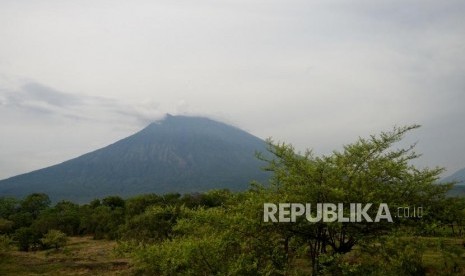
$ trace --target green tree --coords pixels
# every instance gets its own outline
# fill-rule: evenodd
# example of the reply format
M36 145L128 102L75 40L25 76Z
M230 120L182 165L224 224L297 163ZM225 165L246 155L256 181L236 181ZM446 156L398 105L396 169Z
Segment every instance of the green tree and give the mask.
M45 209L50 206L51 202L47 194L41 193L34 193L29 195L21 201L21 211L24 212L30 213L32 215L33 219L36 219L41 211Z
M221 190L212 190L205 193L200 196L200 205L207 207L215 207L220 206L224 204L229 200L231 196L231 192L227 189L223 189Z
M82 215L81 220L80 228L84 232L88 234L93 234L95 239L116 239L119 235L119 227L125 223L124 208L118 207L112 210L109 206L102 205L94 209L88 209L84 207L80 214Z
M9 220L13 222L13 228L16 229L23 227L28 227L32 224L34 219L31 213L27 212L20 211L9 216Z
M117 196L108 196L102 200L102 205L110 207L113 210L117 208L123 208L123 210L125 206L125 202L121 197Z
M29 251L30 248L34 249L34 250L39 248L41 244L40 240L41 236L40 234L29 227L21 227L14 232L13 238L17 243L20 251Z
M53 248L58 249L66 245L68 239L65 233L62 232L58 230L52 229L51 228L44 236L41 240L42 244L47 248Z
M276 235L270 234L261 221L260 208L247 208L252 206L257 207L258 202L252 192L248 192L245 196L241 194L232 195L220 206L210 208L202 207L191 210L186 208L183 209L174 226L169 237L152 244L145 243L141 246L136 246L133 253L138 268L143 273L155 275L272 275L283 271L285 257L280 248L281 242Z
M176 205L180 203L181 194L177 193L170 193L163 195L161 198L161 203L165 205Z
M0 197L0 218L8 219L9 217L17 212L19 208L19 202L17 199L8 197Z
M75 235L79 234L80 219L79 205L68 201L60 201L55 205L53 209L54 209L58 217L58 227L56 229L61 231L68 235Z
M100 206L102 205L100 204L102 204L100 199L96 199L92 200L89 204L90 208L94 209Z
M126 208L126 213L128 217L131 217L144 213L147 208L148 207L153 205L158 204L161 202L161 197L155 194L144 194L127 199L125 204Z
M79 205L73 203L68 201L62 201L57 203L54 207L45 209L41 212L37 218L33 223L33 227L40 232L44 234L51 229L56 229L66 233L68 235L75 235L79 234L80 226L80 220Z
M13 228L14 222L6 219L0 218L0 234L5 234L11 232L11 231Z
M123 238L127 240L134 240L140 242L149 242L162 241L173 237L173 228L176 224L178 219L182 217L186 212L187 208L183 206L161 206L155 205L150 207L143 213L130 218L127 221L121 230Z
M9 233L14 230L15 226L15 217L19 210L19 201L14 198L4 197L0 197L0 234L5 233ZM16 227L18 228L17 224Z
M435 185L443 168L417 169L410 162L419 156L413 151L414 145L407 148L393 149L393 144L400 141L408 131L418 128L418 125L408 127L396 128L390 132L384 132L377 136L373 135L368 139L360 139L354 143L344 146L343 151L336 151L327 156L315 157L309 150L303 155L297 153L292 146L284 144L275 144L269 140L269 149L275 159L267 160L269 165L267 169L273 172L272 186L268 189L263 189L264 193L271 193L270 198L275 198L275 203L284 202L310 203L313 207L320 203L342 203L349 207L349 203L375 204L386 203L392 211L401 206L425 206L425 213L432 212L427 206L433 206L435 202L443 201L450 185ZM360 241L368 241L403 225L411 223L411 221L399 219L392 223L385 221L374 223L362 220L362 222L321 222L313 223L301 218L294 223L285 223L278 226L278 232L284 241L295 239L305 242L308 247L313 274L317 274L321 270L319 259L322 254L346 254ZM374 219L377 210L371 210L368 214ZM314 207L313 215L316 215Z
M0 257L2 253L8 252L12 243L12 242L11 238L7 235L5 235L1 234L0 237Z

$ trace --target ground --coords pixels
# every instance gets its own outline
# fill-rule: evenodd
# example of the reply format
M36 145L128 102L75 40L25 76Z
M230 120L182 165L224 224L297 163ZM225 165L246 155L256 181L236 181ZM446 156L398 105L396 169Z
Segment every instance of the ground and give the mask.
M70 237L67 245L62 249L57 250L53 249L44 251L28 252L21 252L13 249L8 252L3 254L0 258L0 275L131 275L131 267L129 259L125 259L117 256L114 251L117 244L115 241L99 240L95 240L89 236L84 237Z
M114 250L118 242L105 240L95 240L90 236L84 237L70 237L66 246L60 250L51 249L43 251L27 252L20 252L14 247L4 253L0 253L0 275L4 276L15 275L78 275L132 275L134 271L130 259L121 257ZM426 275L465 275L465 240L458 238L453 238L421 237L420 240L424 242L426 247L422 257L426 270ZM300 270L310 274L311 269L307 259L298 259L296 262ZM437 245L440 240L446 245L456 248L446 255L441 254ZM356 247L353 252L347 254L346 258L355 260L362 256L357 256L359 251ZM407 243L412 237L404 237Z

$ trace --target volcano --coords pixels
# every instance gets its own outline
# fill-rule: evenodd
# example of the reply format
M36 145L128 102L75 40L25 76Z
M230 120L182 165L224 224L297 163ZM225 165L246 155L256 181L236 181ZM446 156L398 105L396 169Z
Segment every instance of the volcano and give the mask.
M111 195L126 197L146 193L154 193L161 194L173 192L182 193L201 192L213 189L227 189L238 191L247 189L251 181L266 182L270 175L261 169L265 164L254 156L256 152L266 152L266 142L238 128L203 117L173 116L167 115L164 119L153 123L133 135L105 147L53 166L13 177L0 181L0 196L23 197L34 192L47 193L52 201L67 200L81 203Z

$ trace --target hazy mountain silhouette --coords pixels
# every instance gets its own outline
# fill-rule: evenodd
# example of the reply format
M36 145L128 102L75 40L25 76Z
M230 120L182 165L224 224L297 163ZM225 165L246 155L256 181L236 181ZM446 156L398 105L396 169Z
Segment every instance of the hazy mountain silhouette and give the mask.
M445 178L440 181L443 182L450 182L454 181L458 183L450 190L449 194L455 196L465 196L465 168L462 169Z
M266 181L270 175L260 169L265 164L254 156L255 151L265 152L265 141L235 127L205 118L167 115L163 120L151 124L139 132L108 146L54 166L13 177L0 181L0 196L12 196L21 197L34 192L43 192L48 194L53 201L64 199L81 202L110 195L128 196L142 193L199 192L215 188L227 188L233 190L245 190L252 180Z

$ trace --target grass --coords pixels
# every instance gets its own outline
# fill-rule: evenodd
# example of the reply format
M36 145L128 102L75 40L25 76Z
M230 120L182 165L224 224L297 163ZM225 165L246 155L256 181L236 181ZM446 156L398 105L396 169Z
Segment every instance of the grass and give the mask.
M0 256L0 275L131 275L132 270L129 259L120 258L115 255L113 250L116 246L116 241L98 240L94 240L90 237L70 237L67 245L63 248L58 250L52 249L44 251L28 252L21 252L14 248Z
M459 238L446 238L426 237L422 237L422 240L426 242L427 248L423 254L423 258L422 259L427 269L428 275L444 275L450 273L450 275L465 275L465 253L464 240ZM438 245L442 242L442 246Z
M14 247L5 253L0 254L0 275L133 275L133 268L129 259L119 257L114 253L114 249L117 245L116 241L100 240L95 240L89 236L85 237L70 237L67 245L63 248L58 250L52 249L44 251L28 252L20 252ZM465 251L463 239L455 238L420 237L419 240L424 243L426 247L422 255L423 266L425 266L427 275L465 275ZM300 271L307 275L311 274L311 268L307 259L297 259L296 264ZM360 250L356 249L352 252L347 254L346 258L356 258L351 261L359 262L358 258L369 258L369 256L355 254ZM405 243L409 243L412 237L403 237L402 239ZM449 250L441 251L439 244L442 244L442 249L446 248Z
M426 275L465 275L465 250L464 245L465 241L461 238L455 237L421 237L405 236L398 238L399 244L390 249L394 249L398 248L397 253L400 255L392 261L407 264L411 261L415 260L410 258L419 257L419 260L425 270ZM348 254L348 257L355 256L356 261L365 260L375 261L382 256L361 254L360 249L359 248ZM419 256L415 254L412 254L412 248L402 248L401 244L406 245L410 244L414 247L419 246ZM379 244L381 252L384 245Z
M393 245L391 244L373 243L374 246L379 248L379 252L365 251L359 246L355 246L352 251L342 256L341 262L349 265L344 269L348 270L351 266L363 268L373 271L373 275L392 275L394 270L384 274L380 274L384 267L391 270L393 266L402 267L413 267L412 265L419 264L414 261L419 261L424 270L425 275L429 275L433 276L440 275L465 275L465 239L454 237L423 237L403 236L397 238L398 243ZM301 256L294 260L295 271L296 275L311 275L311 264L307 255ZM412 248L419 248L419 255L412 254ZM424 275L420 273L400 274L398 275ZM363 270L365 275L372 275ZM379 264L380 271L375 270ZM411 245L411 247L403 247L407 245ZM328 246L328 252L332 249ZM395 252L394 257L391 251ZM392 260L386 257L393 257ZM332 275L330 273L323 275ZM347 275L355 275L353 273Z

